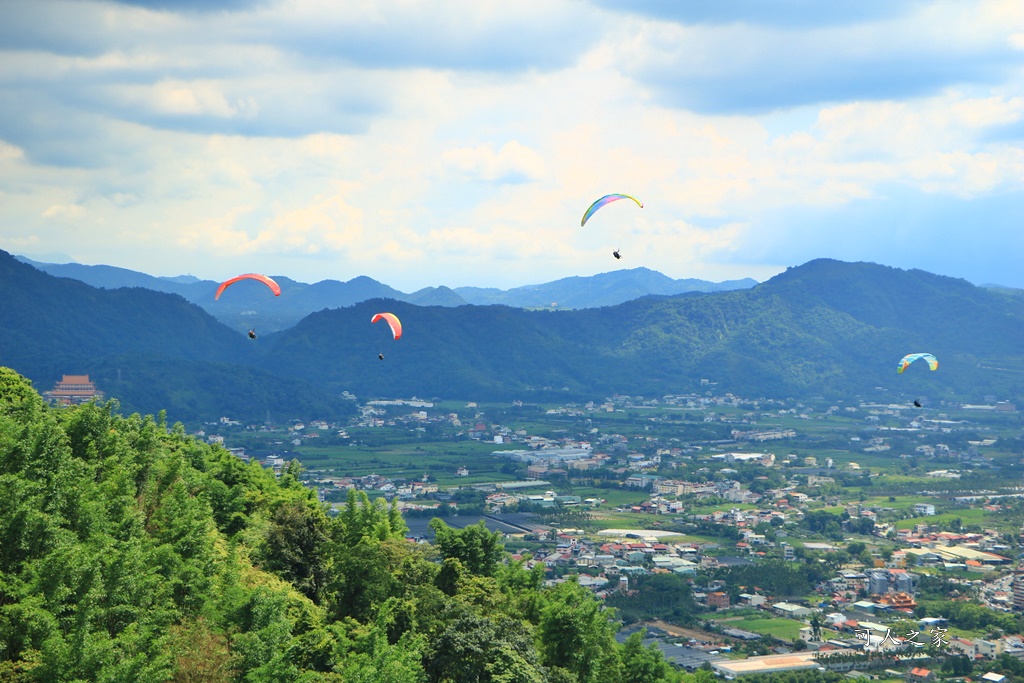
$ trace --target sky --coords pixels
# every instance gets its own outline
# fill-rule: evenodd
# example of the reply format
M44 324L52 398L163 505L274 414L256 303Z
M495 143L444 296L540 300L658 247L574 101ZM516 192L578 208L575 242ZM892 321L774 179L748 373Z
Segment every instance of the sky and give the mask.
M507 288L642 266L679 278L762 280L817 257L863 261L1024 288L1024 3L1019 0L720 0L690 3L673 0L127 0L0 0L0 249L44 261L112 265L158 275L222 280L244 271L310 282L366 275L404 291L439 285ZM643 201L610 203L580 227L585 208L608 193L627 193Z

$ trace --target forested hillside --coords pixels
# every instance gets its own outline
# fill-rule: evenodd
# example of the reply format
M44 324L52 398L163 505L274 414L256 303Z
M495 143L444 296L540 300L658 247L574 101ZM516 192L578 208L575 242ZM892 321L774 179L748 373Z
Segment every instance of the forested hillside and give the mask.
M605 308L574 311L528 311L501 306L423 307L383 300L312 314L294 328L268 338L264 348L285 373L335 389L347 389L360 394L498 398L583 397L614 393L660 395L699 391L701 377L718 383L718 390L753 396L855 395L916 394L978 400L985 394L1024 395L1024 306L1018 301L953 278L871 264L818 260L789 270L750 290L643 299ZM402 318L406 333L395 343L381 331L367 330L365 321L377 310L392 310ZM914 366L901 376L896 373L897 362L906 352L929 351L940 358L941 370L933 374ZM380 350L388 357L383 365L375 359Z
M574 581L542 589L542 569L527 570L508 559L499 537L478 525L455 531L436 521L437 548L406 542L404 522L397 511L353 494L341 515L330 519L311 491L298 484L294 463L280 477L187 436L179 423L168 428L163 417L119 416L108 404L59 409L48 408L24 377L0 367L0 680L16 683L90 681L140 682L195 681L398 683L655 683L666 681L709 682L710 674L683 675L669 670L657 651L643 648L636 634L623 647L614 641L613 615Z
M352 403L340 399L342 390L364 397L420 396L426 398L553 401L599 399L614 393L653 396L703 391L701 379L710 380L714 391L748 396L900 399L914 396L977 403L989 395L1014 401L1024 393L1024 300L952 278L872 264L819 260L795 267L748 290L645 298L598 309L533 311L503 306L422 306L390 299L374 299L340 309L319 310L285 331L264 335L259 314L246 317L259 338L247 339L243 327L234 332L179 296L138 289L98 290L73 280L54 278L0 253L0 346L6 363L47 389L63 374L88 374L131 411L154 412L166 407L174 419L193 422L228 415L251 422L267 418L335 419L353 411ZM902 375L894 370L903 354L925 351L941 361L937 373L916 364ZM387 326L368 322L377 311L394 311L403 321L404 335L395 342ZM245 280L235 286L263 288L262 284Z
M194 423L227 415L253 421L265 419L269 410L275 420L297 417L304 419L345 417L355 408L313 385L274 374L273 359L266 365L259 360L252 342L179 296L140 288L101 290L72 279L53 277L0 252L0 352L4 364L33 379L41 392L51 388L63 374L88 374L107 396L116 397L127 411L155 413L166 408L174 419Z

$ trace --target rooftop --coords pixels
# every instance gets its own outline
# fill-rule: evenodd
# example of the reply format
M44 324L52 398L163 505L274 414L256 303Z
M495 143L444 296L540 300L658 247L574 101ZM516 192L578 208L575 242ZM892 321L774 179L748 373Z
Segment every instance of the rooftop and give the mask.
M735 676L791 670L816 668L820 665L814 659L817 653L813 651L796 653L750 657L744 659L712 662L712 666L718 671L728 676Z

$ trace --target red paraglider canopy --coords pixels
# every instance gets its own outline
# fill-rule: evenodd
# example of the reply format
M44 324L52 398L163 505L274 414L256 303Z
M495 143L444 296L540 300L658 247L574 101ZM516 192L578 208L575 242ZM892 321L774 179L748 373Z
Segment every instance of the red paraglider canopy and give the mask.
M387 321L391 328L395 340L401 339L402 331L402 324L396 315L388 312L382 312L374 315L371 320L371 323L376 323L378 320L383 319Z
M267 285L273 292L275 296L280 296L281 292L280 286L271 278L262 274L250 273L240 275L230 279L220 284L215 294L215 300L218 300L225 289L236 282L245 279L251 279L259 281Z

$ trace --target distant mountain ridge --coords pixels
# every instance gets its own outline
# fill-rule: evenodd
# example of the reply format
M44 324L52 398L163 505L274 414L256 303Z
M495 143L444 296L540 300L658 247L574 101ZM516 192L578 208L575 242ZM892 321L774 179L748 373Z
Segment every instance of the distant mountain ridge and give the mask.
M341 308L374 298L386 298L423 306L504 305L522 308L556 307L566 309L578 309L614 305L649 295L673 295L688 292L724 291L753 287L757 282L750 278L717 283L694 279L674 279L644 267L608 272L589 277L571 277L537 285L529 285L506 290L469 287L429 287L407 294L366 276L359 276L348 281L324 280L310 285L282 276L270 274L282 286L282 298L267 297L265 289L257 283L243 282L234 285L215 303L213 295L219 283L190 276L158 277L118 267L102 265L90 266L75 263L55 264L37 262L19 255L19 260L54 276L75 279L100 288L138 287L180 295L234 329L248 328L256 323L264 333L287 329L309 314L327 308Z
M421 306L393 299L375 299L313 313L291 328L249 340L179 296L138 288L106 290L42 273L0 251L0 349L6 364L47 388L64 373L93 375L102 389L134 411L169 409L171 420L226 415L251 419L272 411L303 418L352 410L341 391L368 396L541 401L600 398L615 393L654 396L705 391L701 379L717 383L715 391L751 397L866 396L887 401L909 396L978 401L990 394L1024 404L1024 300L923 271L820 259L790 269L751 289L640 298L613 306L575 310L513 308L505 305ZM894 370L902 354L928 350L940 359L939 371L913 366L901 375ZM385 327L370 325L370 315L385 308L401 317L405 334L396 342ZM261 330L261 313L249 318Z
M748 278L717 283L696 279L673 279L659 272L642 267L593 275L589 277L577 276L565 278L543 284L523 286L507 290L488 288L460 287L453 290L471 304L500 304L524 308L555 307L566 309L577 309L616 305L631 300L650 295L663 295L668 296L690 292L728 291L753 287L758 281Z
M746 396L871 395L881 398L918 393L947 397L995 395L1024 397L1024 372L990 372L982 366L1024 369L1024 304L964 281L914 270L906 271L868 263L850 263L821 259L791 269L751 289L634 300L616 306L572 311L526 310L495 306L448 309L414 307L400 302L364 302L349 308L314 313L290 330L271 336L265 348L289 375L362 394L379 394L382 388L405 395L501 398L547 395L581 397L625 392L657 396L700 391L702 377L718 382L719 390ZM361 329L360 321L385 304L402 318L406 331L400 343L390 343ZM897 361L906 353L928 350L942 360L941 372L895 373ZM387 353L387 364L375 363L377 351Z

